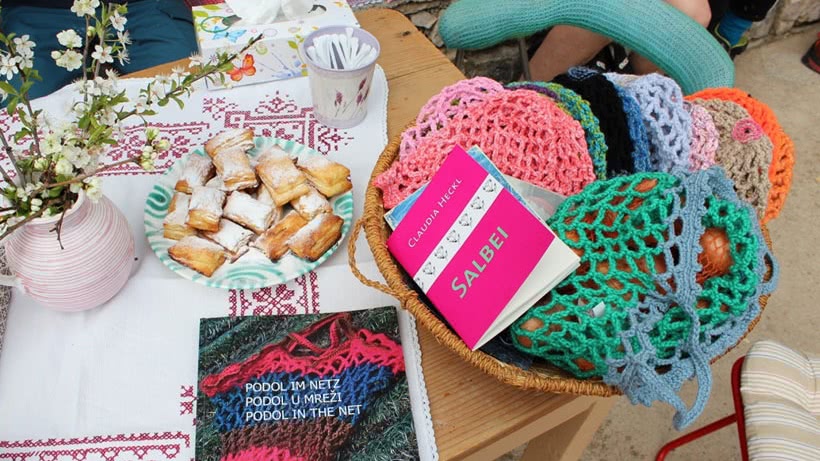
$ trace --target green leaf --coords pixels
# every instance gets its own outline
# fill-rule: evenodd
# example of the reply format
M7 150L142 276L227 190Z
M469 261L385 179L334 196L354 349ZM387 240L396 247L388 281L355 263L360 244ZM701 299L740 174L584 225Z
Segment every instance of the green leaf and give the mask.
M192 13L193 17L198 18L203 18L203 19L208 17L208 14L205 12L195 8L195 9L192 10Z
M184 103L181 99L181 98L177 96L173 96L174 101L176 102L180 109L183 109L184 107Z
M200 5L201 8L212 11L219 11L220 9L220 7L216 5L208 4L204 4L206 5Z
M57 186L59 187L52 188L48 190L48 194L49 198L56 198L64 191L65 187L66 186Z
M16 96L10 99L7 105L7 110L8 114L13 116L15 112L17 107L20 103L20 98Z
M168 103L168 99L161 99L163 100L159 100L157 104L161 107L163 107L167 105Z
M17 91L12 85L5 81L0 81L0 89L5 92L9 94L11 96L17 95L19 93Z
M15 142L19 142L22 138L30 134L31 132L30 130L25 128L21 128L14 134L14 138Z
M298 44L294 41L288 41L289 48L290 47L294 49L298 49Z

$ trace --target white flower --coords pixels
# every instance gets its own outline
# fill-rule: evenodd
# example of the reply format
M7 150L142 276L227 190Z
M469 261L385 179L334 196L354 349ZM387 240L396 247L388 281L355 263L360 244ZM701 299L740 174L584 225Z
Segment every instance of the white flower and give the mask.
M122 47L117 53L116 57L120 65L124 65L124 64L129 62L130 60L129 54L126 48Z
M8 95L5 91L0 88L0 102L4 101L7 97Z
M20 36L13 39L17 53L22 56L29 58L33 57L33 53L32 48L36 47L35 43L29 39L29 34L25 34Z
M86 178L83 182L86 184L85 188L86 194L92 202L97 202L102 196L101 182L100 178L95 176L95 177Z
M65 68L70 71L78 69L82 66L82 54L72 50L68 50L64 52L52 51L51 56L55 61L57 66Z
M111 81L111 83L115 86L118 84L119 80L119 76L117 72L113 69L106 69L105 72L107 79Z
M188 67L199 67L203 65L204 63L204 59L202 55L200 54L195 54L197 53L190 55L190 62Z
M95 51L91 54L92 58L102 63L113 63L112 48L111 46L107 46L95 45Z
M124 27L127 21L125 16L120 15L118 11L114 10L110 17L112 27L116 30L121 32L124 31Z
M82 46L82 41L81 37L77 34L75 30L71 29L66 29L57 34L57 37L59 44L68 48L78 48Z
M152 141L159 135L159 129L155 127L149 127L145 129L145 134L147 141L151 142Z
M65 158L60 158L57 162L55 166L55 171L58 175L67 176L73 176L74 167L70 161Z
M122 32L118 32L117 35L117 39L120 44L124 47L132 43L129 32L128 31L124 31Z
M40 198L35 198L31 200L31 211L35 212L40 210L41 206L42 206L43 202Z
M86 149L70 145L65 145L61 153L63 158L70 162L76 170L84 170L93 160Z
M172 71L171 78L175 80L179 80L184 78L191 74L183 68L178 66L173 68L172 67L171 73Z
M87 109L87 107L85 103L81 101L77 101L79 102L75 103L72 110L79 117L80 117L84 114Z
M46 158L40 157L36 159L35 158L33 165L34 169L37 171L45 171L45 170L48 166L49 161ZM41 142L41 149L43 148Z
M79 192L83 187L82 183L71 183L69 187L70 192L74 193L75 194Z
M16 189L16 197L19 199L26 201L28 196L26 189L22 187L20 187Z
M16 60L7 54L3 54L0 58L0 76L4 76L6 80L11 80L18 71L16 64L17 64Z
M117 123L118 120L116 112L110 108L106 108L103 112L98 119L103 125L108 126L112 126Z
M75 0L70 10L75 13L79 18L85 15L94 16L95 10L100 4L99 0Z
M52 214L51 208L49 208L45 210L42 215L44 217L50 217Z
M160 99L165 97L167 93L165 86L158 82L154 82L156 83L150 85L150 89L149 92L153 100Z
M41 152L45 155L49 155L60 152L62 149L62 137L61 133L53 131L48 133L41 139L40 144Z
M148 109L147 97L143 94L140 94L138 97L136 103L135 101L134 109L137 113L141 113Z
M117 93L117 89L114 81L98 76L94 80L96 86L99 90L101 95L108 96L113 96Z
M154 148L160 152L165 151L170 148L170 141L165 138L157 140L154 144Z

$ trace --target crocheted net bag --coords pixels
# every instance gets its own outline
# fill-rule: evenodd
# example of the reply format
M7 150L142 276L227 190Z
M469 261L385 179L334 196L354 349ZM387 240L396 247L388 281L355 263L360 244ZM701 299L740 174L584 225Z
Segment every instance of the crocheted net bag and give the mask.
M580 378L603 377L606 383L620 387L634 403L650 404L659 399L676 407L676 427L685 427L704 409L711 385L709 362L736 344L760 313L760 297L773 291L778 268L763 238L753 210L737 198L731 183L720 168L715 168L679 177L663 173L647 173L594 182L579 194L568 198L548 221L551 227L581 258L581 266L511 327L513 343L522 351L541 357ZM676 395L684 381L696 376L700 389L692 410ZM723 248L704 250L717 242L725 243Z
M607 148L606 156L607 168L607 177L621 174L634 172L636 151L632 139L634 129L630 129L631 125L627 114L623 110L624 106L616 87L599 73L591 69L576 66L566 73L555 77L554 82L577 93L588 102L594 114L598 118L601 131L604 135Z
M789 136L783 131L773 111L765 104L755 99L742 90L734 88L710 88L695 93L686 97L687 100L704 99L717 99L734 102L742 106L761 127L773 144L773 151L770 168L768 174L771 185L769 191L768 204L762 222L766 222L778 216L784 204L791 185L795 160L793 143Z
M689 171L694 171L706 169L715 164L715 156L719 143L719 134L710 114L706 109L698 105L685 101L685 107L690 114L692 121L689 166Z
M455 116L474 103L482 101L494 94L505 91L502 85L494 80L483 77L474 78L460 81L443 89L423 106L418 115L414 126L407 129L402 135L400 157L404 158L412 155L416 152L418 145L425 136L442 128Z
M514 82L506 85L506 88L515 90L526 89L540 93L552 99L581 125L584 131L589 153L593 163L593 168L597 179L606 179L606 156L607 148L604 136L600 129L599 122L590 108L589 103L576 93L555 83L533 82Z
M705 108L711 115L720 137L718 148L715 155L715 162L726 170L727 175L734 183L735 189L740 197L755 208L759 219L764 217L768 204L769 192L771 185L768 174L773 152L773 145L760 126L754 121L743 107L733 102L719 99L694 99L692 102Z
M382 191L371 181L365 192L365 203L362 217L353 228L348 243L349 264L352 272L364 285L381 291L399 300L402 306L412 314L420 325L432 334L435 339L468 363L504 383L515 387L549 393L564 393L606 397L623 393L618 387L608 384L601 377L579 378L569 372L543 360L536 360L526 367L505 358L490 355L482 350L471 351L440 317L436 315L424 296L414 289L411 278L396 262L387 250L386 241L390 231L383 218L385 212ZM356 251L358 236L362 229L379 270L387 283L382 283L371 280L360 271L356 262ZM386 172L399 161L400 138L396 137L387 146L375 164L371 178L375 178ZM769 295L761 295L760 300L760 310L765 307ZM771 245L767 230L761 227L767 244ZM754 319L749 326L750 330L758 319Z
M616 74L607 74L607 78L614 82L632 96L639 104L648 138L650 164L653 171L671 172L676 169L689 169L691 117L683 105L684 100L681 88L670 78L656 74L649 74L638 78Z
M216 409L214 421L222 442L222 461L279 460L331 461L336 459L336 452L352 435L356 425L366 412L374 396L394 383L398 375L405 371L401 345L382 333L374 333L366 329L353 327L348 312L327 317L298 333L292 333L283 341L267 346L241 363L232 364L221 371L203 378L199 386L200 391L207 396ZM294 390L289 384L312 379L332 379L339 379L337 389L348 405L361 405L359 413L351 415L314 416L303 419L288 419L265 421L248 420L244 418L247 393L244 388L247 384L280 382L288 392L276 394L285 396L280 405L272 404L269 410L280 410L290 414L294 410L293 401L302 402L298 409L307 411L323 406L321 402L311 404L299 399L291 399L292 395L305 394L311 390ZM322 348L312 342L311 337L323 331L327 331L329 346ZM254 411L265 409L260 405L250 407Z
M578 192L587 184L595 180L592 163L581 126L549 99L529 90L499 92L482 101L471 105L457 115L443 128L425 137L418 146L416 154L401 159L377 177L372 183L383 191L384 207L392 208L428 182L455 145L467 148L477 144L502 172L563 195L571 195Z

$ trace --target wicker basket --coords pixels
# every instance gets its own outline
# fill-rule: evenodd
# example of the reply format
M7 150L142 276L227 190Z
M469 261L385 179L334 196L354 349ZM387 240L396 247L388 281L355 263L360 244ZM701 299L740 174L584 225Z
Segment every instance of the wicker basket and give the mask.
M430 307L422 301L419 295L406 281L410 279L388 252L386 241L390 231L385 221L381 193L372 183L375 177L389 168L398 157L401 137L396 137L381 154L376 164L367 187L363 214L352 230L348 245L349 253L349 264L355 276L364 284L397 298L405 309L415 316L418 323L431 332L438 342L450 349L467 362L503 382L520 388L552 393L564 393L605 397L621 394L620 390L605 383L599 379L578 379L566 372L543 362L536 362L527 370L505 363L481 351L471 351L459 337L432 312ZM361 227L365 230L367 240L379 269L388 285L369 280L358 270L355 259L356 243ZM763 227L762 231L767 244L771 247L771 242L767 228ZM761 314L768 300L767 295L760 298ZM754 327L760 317L759 315L750 325L746 335Z

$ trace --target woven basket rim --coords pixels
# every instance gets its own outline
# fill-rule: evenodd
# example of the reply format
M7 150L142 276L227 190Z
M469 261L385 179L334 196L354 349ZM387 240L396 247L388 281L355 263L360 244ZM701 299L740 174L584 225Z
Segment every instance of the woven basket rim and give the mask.
M382 192L372 184L377 176L388 169L398 157L401 139L400 134L391 140L379 157L373 169L366 189L364 209L360 223L364 228L367 241L379 270L387 283L387 287L372 285L397 298L405 309L415 316L416 320L433 335L436 340L468 363L504 383L523 389L554 393L562 393L606 397L623 394L618 388L608 385L599 379L580 379L570 376L547 375L535 370L526 370L499 360L479 350L471 351L466 345L451 329L435 316L416 291L405 283L405 272L388 251L386 243L390 231L384 219L385 211L382 202ZM750 324L748 329L730 349L713 359L712 363L736 347L754 327L761 317L770 295L760 297L760 313ZM350 264L354 265L355 240L351 234ZM768 229L761 224L765 242L772 248ZM407 128L413 127L412 122Z

